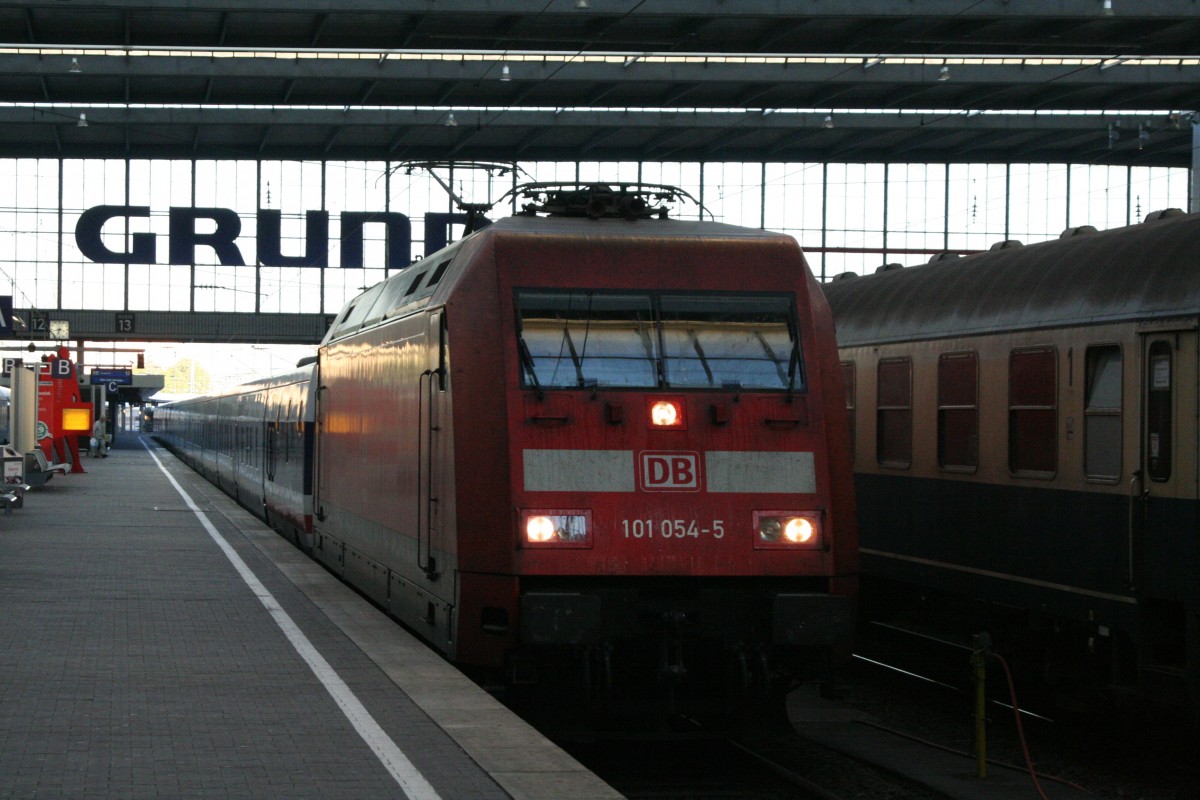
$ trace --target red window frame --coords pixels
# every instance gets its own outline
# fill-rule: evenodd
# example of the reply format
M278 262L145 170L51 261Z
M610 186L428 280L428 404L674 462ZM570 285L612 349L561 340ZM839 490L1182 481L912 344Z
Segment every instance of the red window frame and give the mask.
M1020 476L1052 479L1056 475L1058 454L1058 385L1057 351L1050 346L1011 350L1009 361L1009 470L1015 476Z
M912 365L910 357L880 358L877 367L877 407L876 452L878 464L883 467L906 469L912 465Z
M937 457L939 467L945 470L974 472L979 466L978 358L976 351L939 355L938 368Z

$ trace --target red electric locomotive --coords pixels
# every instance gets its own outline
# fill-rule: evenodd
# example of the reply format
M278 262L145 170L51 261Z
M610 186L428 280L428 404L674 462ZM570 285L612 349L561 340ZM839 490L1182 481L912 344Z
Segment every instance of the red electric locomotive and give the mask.
M774 696L793 680L823 675L832 654L849 652L857 584L857 552L847 420L831 316L797 244L788 236L719 224L667 219L665 203L678 198L679 190L627 186L534 186L525 188L530 204L366 291L339 313L319 351L313 537L313 555L464 668L485 670L506 683L575 686L600 706L656 695L680 710Z

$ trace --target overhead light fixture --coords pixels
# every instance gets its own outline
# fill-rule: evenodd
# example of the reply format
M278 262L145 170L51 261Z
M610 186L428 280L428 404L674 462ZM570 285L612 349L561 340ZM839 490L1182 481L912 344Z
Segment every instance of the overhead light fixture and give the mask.
M445 120L444 125L448 127L454 127L458 125L457 121L453 112L450 112Z
M88 121L87 123L86 113L80 113L76 126L77 127L88 127Z
M1102 5L1102 14L1106 16L1113 16L1114 13L1112 0L1103 0Z
M509 65L506 63L503 64L500 72L500 76L499 80L502 82L509 82L512 80L511 73Z
M948 65L943 65L940 69L938 79L938 81L944 82L950 80L950 71Z
M72 56L71 63L69 70L70 73L81 73L81 68L77 58Z
M1150 132L1147 127L1146 127L1139 123L1138 138L1138 149L1141 151L1150 139Z
M624 68L628 68L634 64L639 60L640 56L630 56L625 59L623 66Z
M590 9L590 3L586 0L576 0L575 7L576 9L585 10Z
M823 120L822 124L822 128L827 129L831 129L835 126L831 115L826 115Z
M1109 124L1108 129L1108 148L1111 150L1119 139L1120 138L1119 125Z

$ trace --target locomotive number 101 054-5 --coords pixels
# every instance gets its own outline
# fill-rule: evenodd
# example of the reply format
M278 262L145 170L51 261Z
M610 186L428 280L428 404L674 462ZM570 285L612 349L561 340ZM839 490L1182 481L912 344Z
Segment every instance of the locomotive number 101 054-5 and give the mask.
M646 539L654 538L673 539L698 538L711 535L715 539L723 538L725 531L723 520L713 520L703 523L696 520L666 519L657 522L651 519L626 519L621 521L625 538Z

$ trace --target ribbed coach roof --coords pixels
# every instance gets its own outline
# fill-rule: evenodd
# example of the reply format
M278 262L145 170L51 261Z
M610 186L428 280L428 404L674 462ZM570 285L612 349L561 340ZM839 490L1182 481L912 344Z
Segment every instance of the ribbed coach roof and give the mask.
M1200 213L1159 219L1122 228L1073 236L1030 246L985 252L960 259L835 281L823 286L835 317L839 346L848 346L1110 322L1140 318L1163 318L1200 315Z

